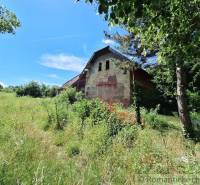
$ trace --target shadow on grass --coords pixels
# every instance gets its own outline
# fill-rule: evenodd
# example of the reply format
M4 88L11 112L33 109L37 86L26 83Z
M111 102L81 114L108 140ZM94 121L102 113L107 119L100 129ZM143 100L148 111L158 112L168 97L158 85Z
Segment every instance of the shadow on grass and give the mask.
M158 121L154 123L156 124L151 124L151 128L156 130L162 133L163 133L174 130L180 131L181 130L180 127L179 127L167 122L168 121L162 120L158 119L160 120L156 120Z
M200 120L192 120L193 125L192 129L189 134L189 138L193 140L193 141L197 143L200 142Z

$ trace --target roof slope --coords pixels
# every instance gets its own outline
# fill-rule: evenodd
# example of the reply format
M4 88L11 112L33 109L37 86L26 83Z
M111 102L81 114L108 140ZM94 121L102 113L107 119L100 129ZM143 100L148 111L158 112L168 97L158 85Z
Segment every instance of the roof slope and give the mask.
M83 71L89 67L95 60L96 59L100 56L104 54L111 53L112 53L118 57L119 58L123 60L130 61L132 62L132 60L131 60L126 56L118 51L114 49L109 46L105 47L93 53L92 57L90 58Z
M112 53L117 57L123 61L128 61L133 62L132 60L125 55L118 51L114 49L109 46L103 48L99 50L95 51L87 63L85 67L80 74L76 76L70 80L68 81L64 84L63 83L63 87L70 86L72 86L76 84L80 80L81 80L86 73L86 72L90 67L93 62L99 57L103 55L108 53ZM145 70L141 69L144 73L148 74Z

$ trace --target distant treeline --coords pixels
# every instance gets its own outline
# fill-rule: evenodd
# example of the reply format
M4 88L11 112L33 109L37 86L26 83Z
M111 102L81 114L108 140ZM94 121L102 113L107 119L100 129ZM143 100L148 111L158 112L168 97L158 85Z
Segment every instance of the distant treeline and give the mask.
M30 96L35 98L40 97L54 97L59 93L59 89L61 89L57 86L50 86L43 84L39 84L38 82L32 81L29 83L24 85L18 86L10 86L3 88L3 86L0 86L0 91L9 92L15 92L17 97L26 96Z

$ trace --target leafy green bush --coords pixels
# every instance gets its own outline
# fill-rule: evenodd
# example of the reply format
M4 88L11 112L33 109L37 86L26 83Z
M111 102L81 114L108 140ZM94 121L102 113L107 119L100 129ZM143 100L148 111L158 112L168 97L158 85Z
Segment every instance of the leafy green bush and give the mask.
M46 97L54 97L58 95L59 93L59 87L58 86L54 86L50 88L47 89L49 89L47 94Z
M36 97L34 98L38 97L42 97L42 91L40 85L36 82L33 81L29 83L30 84L25 85L24 90L24 95L27 96Z
M188 91L187 96L188 94L189 106L190 110L195 111L200 111L200 93L198 92L194 92Z
M69 103L68 98L66 94L66 92L62 92L62 93L53 99L49 100L45 100L43 101L43 105L46 110L48 117L48 121L45 127L45 129L47 129L52 126L54 126L54 128L59 130L63 130L67 123L68 123L69 109Z
M54 97L58 95L59 93L59 87L57 86L53 86L51 87L44 84L41 85L42 97Z
M95 125L98 124L104 120L107 120L109 116L109 112L107 107L106 107L105 103L102 102L98 99L94 99L96 100L92 100L91 103L90 117L93 121L94 126Z
M193 127L193 134L192 132L193 135L192 136L194 140L199 141L200 141L200 113L194 112L193 113L192 111L191 116Z
M25 96L25 91L23 86L20 86L16 91L17 98L18 97Z
M66 125L68 121L68 103L67 101L65 102L60 101L59 97L60 98L59 96L58 99L57 97L54 101L55 109L55 115L56 127L54 128L58 129L63 130Z
M61 130L63 130L67 123L68 123L69 113L69 105L74 103L77 101L78 101L74 107L76 108L77 112L78 112L83 124L83 123L85 119L88 115L87 110L89 109L89 105L87 106L88 101L82 99L82 94L78 92L74 91L76 90L72 88L68 88L68 89L63 91L57 96L54 99L48 100L43 101L43 104L47 112L48 116L48 122L44 129L46 129L54 125L56 129Z
M161 132L163 132L167 131L171 129L176 129L178 128L168 122L166 119L158 115L156 108L155 110L151 109L149 112L145 111L144 111L145 113L143 114L144 118L145 124L149 125L150 127Z
M30 96L35 98L40 97L55 97L59 92L59 87L56 86L50 87L43 84L41 85L38 83L33 81L27 84L22 86L11 87L7 88L12 92L16 92L16 94L18 97L23 96Z
M122 129L119 133L120 142L122 142L122 143L125 147L130 148L134 145L134 143L136 140L138 136L138 127L134 125L130 125L126 126L123 128Z
M74 104L76 101L80 101L83 97L83 96L82 92L77 92L75 88L68 88L64 90L65 94L65 98L67 98L70 104Z
M73 110L78 113L78 115L81 120L81 124L83 127L85 119L90 116L91 110L91 101L84 99L81 100L76 102L73 107Z
M3 85L0 84L0 90L1 92L4 88Z
M108 133L109 136L112 137L118 134L118 133L124 126L121 120L117 117L116 113L111 113L107 121Z

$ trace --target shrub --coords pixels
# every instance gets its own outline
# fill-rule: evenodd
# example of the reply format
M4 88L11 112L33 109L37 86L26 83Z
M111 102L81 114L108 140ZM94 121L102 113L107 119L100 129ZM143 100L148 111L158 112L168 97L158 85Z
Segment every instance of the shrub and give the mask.
M36 82L33 81L28 84L24 86L19 87L16 91L16 95L19 96L30 96L35 98L38 97L42 97L42 91L40 85Z
M54 100L55 112L55 118L56 126L55 128L59 130L63 130L66 125L68 121L68 104L67 100L66 102L63 102L59 101L59 98Z
M108 130L108 134L111 138L112 137L118 134L118 133L124 126L121 120L117 117L116 113L111 113L107 121Z
M171 129L179 129L173 125L169 123L168 122L165 118L161 117L157 114L157 110L155 109L156 110L151 109L149 112L145 111L144 116L145 125L146 124L150 126L150 127L161 132L163 132L167 131Z
M0 83L0 91L4 90L3 89L3 87Z
M25 85L24 89L24 93L27 97L27 95L35 98L38 97L42 97L42 93L41 86L36 82L33 81L29 83L30 84Z
M90 116L91 110L91 101L84 99L81 100L76 102L73 107L73 110L78 113L79 118L80 116L81 122L81 124L83 127L85 119Z
M16 96L18 97L25 96L25 91L23 86L20 86L16 91Z
M59 87L55 86L51 87L48 86L43 84L41 85L38 83L33 81L25 85L21 86L9 87L8 89L12 90L10 91L12 92L16 92L16 94L18 97L23 96L30 96L35 98L40 97L55 97L59 92Z
M43 105L47 112L48 116L48 122L46 126L45 125L45 129L47 129L50 127L54 125L56 127L54 128L62 131L68 122L69 108L69 102L67 98L66 99L66 94L67 93L63 92L58 96L53 99L49 100L47 100L43 101Z
M125 147L130 148L132 147L138 136L138 127L137 127L134 125L127 125L129 126L125 126L124 129L123 127L119 134L119 136L120 140Z
M200 113L194 112L192 112L191 115L193 127L193 131L192 136L195 141L200 141L200 133L199 135L200 131Z
M50 101L52 103L48 103L49 107L48 105L47 107L47 103L43 102L43 106L44 106L47 112L48 116L48 123L45 127L45 130L53 125L55 125L55 128L62 131L68 122L69 112L69 105L74 103L78 100L79 100L75 106L74 107L75 109L78 113L82 121L82 125L84 121L87 116L89 116L89 113L87 113L89 109L88 101L86 100L82 100L82 94L78 92L74 91L76 90L72 88L68 88L67 90L61 92L60 94Z
M77 101L81 100L83 96L81 92L77 92L75 88L68 88L64 90L66 100L67 98L70 104L73 104Z
M108 109L105 104L106 103L104 103L97 99L91 101L91 105L90 116L93 121L94 126L95 125L103 121L103 120L107 120L109 115L109 113Z
M200 111L200 93L198 92L192 92L188 91L187 95L188 95L189 106L190 110L195 111Z
M59 93L59 87L58 86L54 86L50 88L49 87L48 94L46 96L50 97L54 97L58 95Z

